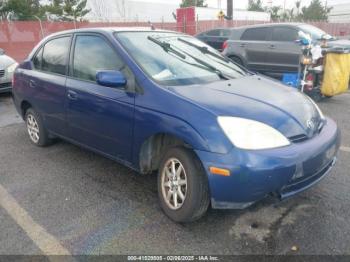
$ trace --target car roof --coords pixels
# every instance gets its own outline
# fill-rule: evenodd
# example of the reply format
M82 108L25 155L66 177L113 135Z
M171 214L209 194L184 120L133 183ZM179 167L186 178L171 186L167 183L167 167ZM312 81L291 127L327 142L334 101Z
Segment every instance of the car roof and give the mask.
M82 33L86 32L93 33L93 32L100 33L104 33L125 32L160 32L179 33L177 32L167 30L163 30L157 29L153 30L149 27L95 27L93 28L88 28L74 29L62 31L49 35L48 37L58 36L60 35L76 33Z
M258 24L242 26L233 28L231 28L232 30L239 29L246 29L251 28L266 27L283 26L291 26L298 27L302 25L305 25L305 23L290 23L285 22L287 23L274 23Z

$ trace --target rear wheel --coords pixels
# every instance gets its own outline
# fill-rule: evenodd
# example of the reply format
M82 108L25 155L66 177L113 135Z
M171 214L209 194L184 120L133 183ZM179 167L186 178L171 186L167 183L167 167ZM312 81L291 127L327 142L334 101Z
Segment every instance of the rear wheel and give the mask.
M168 150L162 159L158 175L158 192L161 206L168 217L177 222L190 222L198 219L205 214L209 205L209 193L207 177L200 162L195 154L188 149L177 147Z
M25 120L29 137L32 143L36 145L41 147L49 145L51 141L48 136L48 134L45 128L44 127L43 122L40 116L34 109L30 108L26 111L25 118Z

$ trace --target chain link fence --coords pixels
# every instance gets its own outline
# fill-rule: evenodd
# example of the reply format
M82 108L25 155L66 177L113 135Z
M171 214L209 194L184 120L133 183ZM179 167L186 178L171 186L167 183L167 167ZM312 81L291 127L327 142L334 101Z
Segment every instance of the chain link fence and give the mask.
M44 37L56 32L72 29L98 27L152 27L149 22L78 22L53 22L36 20L38 21L17 21L13 22L5 21L0 21L0 48L5 50L6 53L18 61L24 60L36 44ZM152 26L158 29L177 31L193 35L205 31L215 28L237 27L241 26L265 23L268 22L245 20L237 20L229 21L225 20L195 21L188 22L185 20L179 23L166 23L168 22L153 23ZM322 29L328 33L335 36L350 36L350 23L339 23L317 22L307 22Z

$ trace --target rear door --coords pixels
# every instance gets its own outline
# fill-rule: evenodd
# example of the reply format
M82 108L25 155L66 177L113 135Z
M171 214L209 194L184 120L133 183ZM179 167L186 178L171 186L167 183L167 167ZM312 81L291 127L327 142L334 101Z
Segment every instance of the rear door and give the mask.
M272 72L280 73L291 72L298 72L299 61L301 53L301 48L296 41L298 38L298 31L296 28L287 26L277 26L272 28L271 40L268 49L269 49L268 54L266 58L268 65Z
M74 39L74 47L72 51L70 66L70 75L67 80L67 116L69 135L68 137L81 144L89 147L102 153L122 160L129 161L131 156L133 125L135 93L130 91L134 88L135 81L133 75L111 44L109 40L98 34L77 34ZM96 81L96 73L100 70L115 70L123 72L127 79L128 83L126 88L114 88L98 85Z
M28 94L31 99L30 101L35 108L41 115L44 121L45 127L52 132L62 135L66 135L66 119L65 110L66 86L65 88L66 81L67 67L72 36L70 35L64 35L47 41L37 52L32 61L34 66L33 70L25 70L26 79L28 79L29 92Z
M269 44L268 40L271 33L270 27L259 27L255 28L249 28L244 31L241 37L241 39L237 44L238 53L243 57L247 64L247 66L250 70L259 72L267 70L266 57Z

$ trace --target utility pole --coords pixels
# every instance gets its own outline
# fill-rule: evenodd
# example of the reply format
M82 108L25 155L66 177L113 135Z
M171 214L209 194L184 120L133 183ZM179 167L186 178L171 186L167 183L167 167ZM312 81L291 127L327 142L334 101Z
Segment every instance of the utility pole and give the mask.
M227 16L231 21L233 17L233 0L227 0Z

